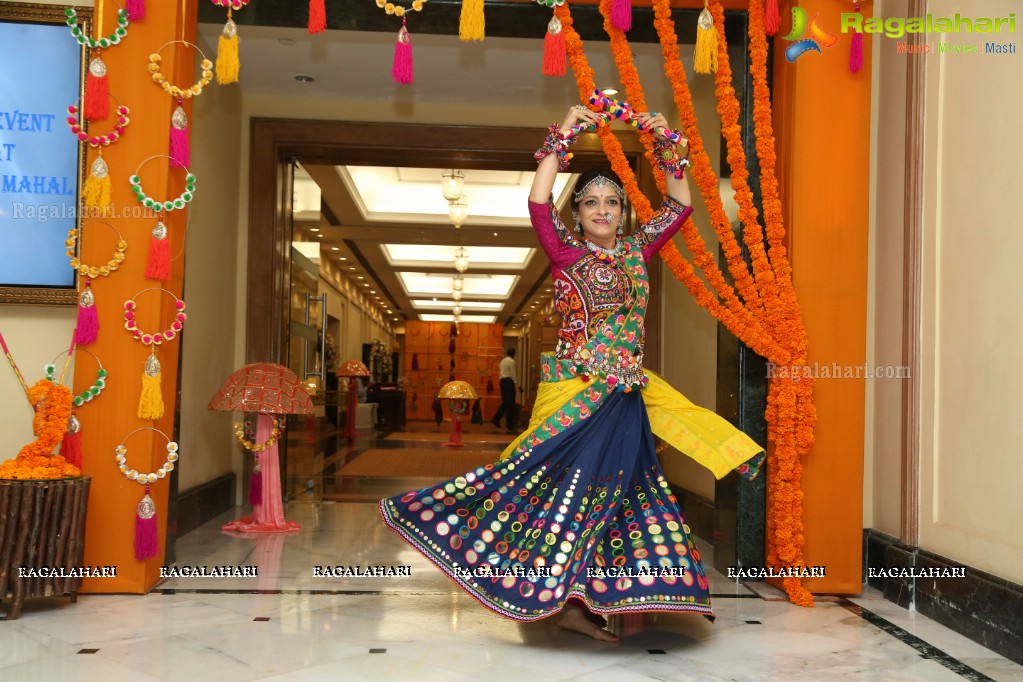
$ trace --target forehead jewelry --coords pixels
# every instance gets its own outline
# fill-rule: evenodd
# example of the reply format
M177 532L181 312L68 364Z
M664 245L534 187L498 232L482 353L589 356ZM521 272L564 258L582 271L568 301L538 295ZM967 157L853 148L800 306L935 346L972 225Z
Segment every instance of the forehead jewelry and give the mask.
M179 167L189 167L190 163L188 120L187 115L182 105L184 100L201 94L204 88L213 80L213 63L207 59L200 49L192 43L181 40L174 40L166 43L149 56L149 71L154 82L176 99L177 105L173 112L171 119L170 143L169 150L171 165ZM182 44L195 50L202 58L200 64L202 70L200 79L193 85L183 88L168 82L160 70L162 59L160 51L171 44Z
M124 260L127 243L117 229L110 224L103 221L91 221L108 226L117 236L116 249L106 264L99 266L93 266L83 263L77 253L77 245L80 231L76 228L69 230L66 242L66 253L70 260L70 264L80 275L86 277L85 286L79 297L79 309L74 335L75 345L84 345L92 343L98 338L99 321L95 298L91 288L93 279L109 276L112 272L116 271ZM83 221L82 230L86 227Z
M574 199L576 203L580 202L589 192L595 189L601 189L605 187L610 187L616 194L620 200L624 201L624 189L613 180L602 175L598 175L587 183L578 191L574 193Z
M135 544L135 556L137 560L143 560L158 555L159 543L155 502L150 496L150 485L165 477L173 470L178 459L178 444L170 439L163 431L152 427L141 427L128 433L115 448L115 460L121 473L127 478L145 486L145 492L136 509ZM127 461L128 448L123 444L135 433L148 430L158 433L166 440L166 459L163 465L154 472L146 473L130 467Z
M142 377L142 388L138 408L138 418L148 420L160 419L164 414L164 406L161 383L161 367L156 355L156 347L164 343L174 340L181 331L186 318L185 309L185 302L166 289L158 288L151 288L143 290L124 303L124 328L145 346L150 347L150 357L145 361ZM152 333L144 332L138 328L136 298L148 291L160 291L174 298L172 313L174 317L170 327L164 331Z

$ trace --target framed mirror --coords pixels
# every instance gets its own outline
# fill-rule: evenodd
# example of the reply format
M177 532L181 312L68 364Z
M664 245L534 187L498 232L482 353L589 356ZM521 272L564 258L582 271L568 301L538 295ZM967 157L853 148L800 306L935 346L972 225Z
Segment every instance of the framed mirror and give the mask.
M83 95L87 49L70 34L64 7L16 3L0 3L0 63L7 65L0 73L0 304L49 304L74 305L77 297L77 274L69 265L65 244L68 230L78 226L82 180L85 160L84 147L69 129L67 108ZM78 9L79 24L86 34L91 33L92 9Z

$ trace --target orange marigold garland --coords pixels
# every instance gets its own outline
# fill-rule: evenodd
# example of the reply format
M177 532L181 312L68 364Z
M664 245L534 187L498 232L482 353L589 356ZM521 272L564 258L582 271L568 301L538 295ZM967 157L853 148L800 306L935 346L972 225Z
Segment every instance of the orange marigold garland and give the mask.
M36 409L33 425L33 429L36 439L22 448L15 459L0 463L0 479L38 480L80 477L82 472L63 457L52 454L56 447L62 443L72 409L72 394L68 387L54 384L47 379L41 379L28 389L29 400Z

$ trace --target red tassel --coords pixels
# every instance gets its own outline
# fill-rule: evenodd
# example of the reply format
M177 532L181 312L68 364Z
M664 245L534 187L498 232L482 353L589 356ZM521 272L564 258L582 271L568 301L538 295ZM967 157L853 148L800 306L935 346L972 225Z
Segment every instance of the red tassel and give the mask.
M172 116L172 124L170 132L170 165L181 168L187 168L190 164L189 132L187 125L187 116L179 100L178 105Z
M560 20L555 15L549 23L547 33L544 40L544 48L542 66L542 74L548 76L563 76L566 72L566 43Z
M774 36L778 31L780 27L780 14L778 4L778 0L767 0L765 11L765 31L767 35Z
M309 5L308 34L314 34L326 31L326 25L325 0L310 0Z
M61 454L69 464L71 464L80 469L82 464L81 436L79 431L74 433L65 433L61 450Z
M109 114L109 83L107 75L106 65L98 55L90 61L86 85L85 95L82 114L86 120L102 120L107 118Z
M410 35L406 27L404 17L403 20L403 25L398 34L398 38L396 43L394 61L392 71L392 77L395 82L401 84L411 84L413 81L413 62L412 49Z
M130 21L134 22L142 20L145 18L145 0L127 0L125 7Z
M627 32L631 29L632 11L631 0L613 0L611 12L611 22L614 27L620 31Z
M85 345L95 342L98 336L99 322L94 296L91 290L91 279L87 279L85 289L79 297L79 306L77 323L74 335L75 345Z
M418 353L413 353L412 358L412 370L417 371L419 370L419 368Z
M852 36L849 65L850 71L855 74L863 67L863 36L861 32L855 31Z
M137 507L135 530L135 559L144 560L156 556L159 550L159 540L155 504L149 494L149 489L147 484L145 495Z
M170 255L170 244L167 234L167 229L162 221L158 221L157 225L152 232L145 276L148 279L165 280L169 278L171 272Z
M250 478L249 501L252 506L263 505L262 492L262 476L258 458L257 456L256 465Z

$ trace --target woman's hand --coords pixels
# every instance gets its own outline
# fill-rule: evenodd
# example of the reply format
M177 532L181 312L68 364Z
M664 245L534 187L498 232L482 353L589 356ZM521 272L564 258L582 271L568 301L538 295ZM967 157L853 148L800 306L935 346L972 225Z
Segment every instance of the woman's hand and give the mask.
M562 132L566 132L575 125L581 123L598 125L604 117L600 114L592 111L582 104L577 104L570 108L561 126Z
M643 129L652 131L659 127L668 129L669 127L667 120L663 114L651 112L636 112L636 117Z

